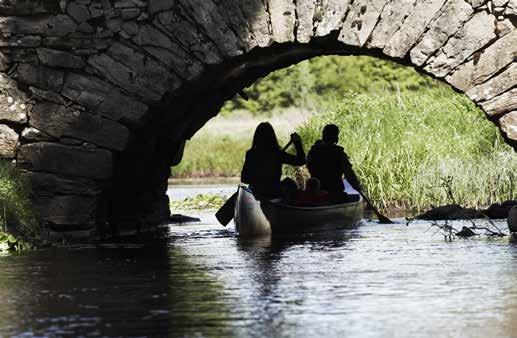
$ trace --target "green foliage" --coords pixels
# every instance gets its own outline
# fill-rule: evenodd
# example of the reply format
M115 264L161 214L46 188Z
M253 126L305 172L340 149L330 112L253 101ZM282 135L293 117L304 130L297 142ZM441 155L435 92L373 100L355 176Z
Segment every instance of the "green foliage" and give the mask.
M258 115L270 116L274 110L293 106L308 107L324 98L328 101L336 98L340 99L342 93L352 92L371 93L406 91L416 91L433 88L442 87L441 83L418 73L412 68L387 61L365 56L327 56L309 59L293 66L276 71L257 81L245 91L250 98L249 102L237 97L227 103L223 109L223 114L227 114L236 109L244 109Z
M341 129L341 143L350 156L356 171L371 198L385 207L394 206L421 210L433 204L447 203L450 196L443 187L443 179L447 177L452 188L451 192L458 203L467 206L480 206L503 200L516 198L515 184L517 169L517 154L503 142L497 130L483 115L468 98L448 90L437 89L426 92L406 92L400 95L380 95L354 94L346 95L336 108L323 114L313 116L299 131L307 147L318 139L325 124L335 122Z
M181 163L170 171L174 177L206 177L229 176L239 176L243 161L245 152L249 147L248 141L242 138L230 136L226 134L216 134L206 133L208 134L196 135L195 139L187 143L184 157Z
M217 209L221 207L226 201L226 197L218 195L201 194L194 197L186 198L182 201L173 201L170 203L171 209L176 210L190 210L213 209Z
M16 238L19 237L25 237L29 238L34 237L36 230L36 222L32 212L29 198L30 190L27 180L22 177L19 172L8 163L4 161L0 161L0 251L14 249L19 250L24 247L24 243ZM14 238L13 232L18 236Z

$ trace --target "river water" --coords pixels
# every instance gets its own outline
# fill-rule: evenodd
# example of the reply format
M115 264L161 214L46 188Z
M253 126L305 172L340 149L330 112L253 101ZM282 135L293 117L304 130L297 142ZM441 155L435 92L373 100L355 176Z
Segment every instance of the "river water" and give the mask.
M167 336L178 337L515 337L517 333L517 246L509 237L494 239L483 236L468 240L458 239L449 242L426 223L383 225L365 221L356 229L286 238L239 239L232 230L217 226L211 212L193 213L204 220L200 223L164 226L161 236L137 240L49 249L26 254L0 257L0 336L39 337L121 337Z

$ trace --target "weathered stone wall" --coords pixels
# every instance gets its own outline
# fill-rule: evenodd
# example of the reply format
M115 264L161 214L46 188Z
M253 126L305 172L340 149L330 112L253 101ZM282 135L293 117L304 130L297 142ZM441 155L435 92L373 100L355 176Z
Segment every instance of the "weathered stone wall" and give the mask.
M157 0L0 0L0 156L14 161L32 181L35 207L43 223L52 229L61 231L92 228L109 222L113 229L159 223L169 216L166 192L170 165L178 161L184 142L217 113L225 100L268 72L317 55L332 54L365 54L397 61L440 79L467 95L483 109L513 147L517 147L517 29L517 0Z

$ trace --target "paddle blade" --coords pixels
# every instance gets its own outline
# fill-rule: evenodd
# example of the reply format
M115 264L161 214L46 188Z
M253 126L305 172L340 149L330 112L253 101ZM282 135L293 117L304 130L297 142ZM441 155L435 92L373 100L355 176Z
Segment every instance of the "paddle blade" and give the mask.
M393 224L396 222L394 222L385 216L381 214L377 214L378 218L380 224Z
M235 205L237 197L237 193L234 193L223 205L216 213L215 216L221 225L226 226L227 226L229 222L233 219L234 215Z

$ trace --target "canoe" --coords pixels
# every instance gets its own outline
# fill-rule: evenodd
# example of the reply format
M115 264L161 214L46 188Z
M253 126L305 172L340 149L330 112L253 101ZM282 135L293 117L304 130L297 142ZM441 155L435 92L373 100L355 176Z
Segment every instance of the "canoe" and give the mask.
M330 205L314 207L301 207L284 204L278 201L261 201L257 199L249 188L241 185L238 191L238 196L236 201L234 218L237 231L240 236L249 237L273 234L292 234L308 232L324 231L343 228L353 227L361 220L363 212L363 202L359 194L355 196L355 201L341 204Z

